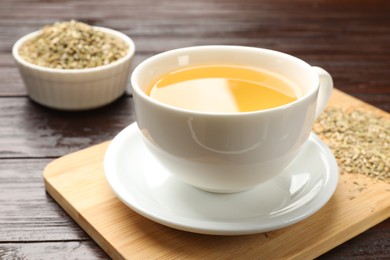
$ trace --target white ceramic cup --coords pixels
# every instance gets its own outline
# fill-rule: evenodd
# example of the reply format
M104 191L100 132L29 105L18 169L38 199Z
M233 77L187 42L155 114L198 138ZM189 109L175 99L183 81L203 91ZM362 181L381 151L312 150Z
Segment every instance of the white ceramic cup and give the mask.
M308 139L314 120L323 110L331 95L333 84L331 76L324 70L318 67L313 67L298 58L276 51L258 48L237 46L199 46L172 50L156 55L144 61L136 67L131 77L135 106L137 124L147 147L172 174L188 184L207 191L225 193L242 191L251 188L280 174L292 162ZM296 101L279 107L251 112L227 113L198 112L179 108L158 101L145 94L152 82L167 73L183 67L215 64L246 66L268 70L284 76L297 84L300 93Z

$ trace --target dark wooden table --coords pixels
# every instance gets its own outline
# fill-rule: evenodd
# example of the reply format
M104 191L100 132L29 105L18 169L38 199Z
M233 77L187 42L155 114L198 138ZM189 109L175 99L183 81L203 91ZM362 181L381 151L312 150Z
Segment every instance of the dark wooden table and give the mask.
M141 0L83 1L79 0L41 1L0 0L0 259L62 259L104 259L109 258L97 245L53 200L44 190L42 172L46 164L61 156L113 138L119 131L135 120L131 95L125 95L111 105L96 110L84 112L64 112L52 110L36 104L28 99L23 83L11 55L12 44L21 36L58 20L76 19L90 24L112 28L121 31L134 39L137 49L133 67L149 56L170 49L194 45L223 44L244 45L275 49L295 55L314 65L323 67L332 74L337 88L384 110L390 112L390 3L385 0L362 1L310 0L283 1L271 0L258 1L240 0ZM320 257L324 259L342 258L377 259L390 258L390 220L387 220Z

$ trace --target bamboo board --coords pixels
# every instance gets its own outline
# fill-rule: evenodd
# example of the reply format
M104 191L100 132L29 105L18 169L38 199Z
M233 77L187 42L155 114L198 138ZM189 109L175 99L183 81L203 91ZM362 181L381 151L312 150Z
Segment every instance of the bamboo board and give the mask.
M202 235L176 230L156 223L137 214L115 197L104 177L103 164L104 153L110 142L106 142L65 156L51 162L44 170L44 176L45 186L48 192L85 231L114 259L142 259L171 258L180 259L225 258L234 259L239 257L245 259L262 258L288 258L293 259L314 258L322 254L386 219L390 216L390 184L363 176L348 174L341 175L336 192L327 204L315 214L301 222L285 228L270 232L252 235L238 236L222 236ZM335 90L329 106L357 108L374 111L389 119L390 115L345 94L339 91ZM367 186L363 190L358 186L362 183Z

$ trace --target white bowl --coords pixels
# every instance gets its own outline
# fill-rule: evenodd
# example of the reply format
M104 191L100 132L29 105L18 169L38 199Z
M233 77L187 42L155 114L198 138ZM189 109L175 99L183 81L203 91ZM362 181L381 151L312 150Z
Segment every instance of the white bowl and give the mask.
M36 102L45 106L62 110L83 110L95 108L108 104L120 97L125 91L129 80L131 60L134 55L135 49L134 43L129 37L122 33L111 29L99 27L92 27L95 29L114 36L126 42L129 47L129 51L125 56L118 60L109 64L92 68L80 69L55 69L36 65L26 61L19 54L19 47L26 41L38 35L42 30L33 32L19 39L13 46L12 53L20 72L26 87L27 92L30 98Z

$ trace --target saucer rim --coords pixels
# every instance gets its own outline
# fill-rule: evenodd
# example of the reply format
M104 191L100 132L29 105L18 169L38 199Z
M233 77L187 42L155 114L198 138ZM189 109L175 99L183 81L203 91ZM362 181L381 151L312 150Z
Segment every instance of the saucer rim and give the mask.
M207 221L169 214L161 208L151 209L149 205L143 205L140 201L135 198L135 194L124 187L116 177L117 175L111 162L115 161L116 157L115 155L123 145L124 141L136 135L140 134L136 121L125 128L116 135L109 145L105 153L103 162L104 166L104 175L111 189L117 197L127 206L139 214L151 220L166 226L185 231L203 234L220 235L242 235L260 233L279 229L299 222L309 217L318 211L328 202L335 192L337 187L339 176L338 168L336 160L333 154L323 141L315 134L311 133L307 142L313 142L316 147L322 151L320 152L326 156L320 160L326 161L327 170L322 175L323 183L320 190L309 202L288 213L283 214L283 216L291 214L292 218L284 221L280 221L277 225L273 222L267 223L256 220L260 217L245 218L245 221L230 220L220 220L216 221L211 219ZM295 211L302 211L303 208L304 213L294 215ZM308 204L312 204L309 208Z

